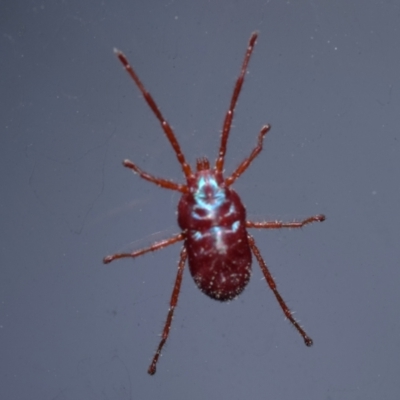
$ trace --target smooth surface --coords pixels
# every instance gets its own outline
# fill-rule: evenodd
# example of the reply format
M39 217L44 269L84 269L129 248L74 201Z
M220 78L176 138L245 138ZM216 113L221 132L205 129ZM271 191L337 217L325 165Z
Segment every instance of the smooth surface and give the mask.
M399 233L400 103L399 2L387 1L320 2L314 1L283 2L279 0L218 2L154 1L103 1L1 2L0 72L1 82L0 188L1 269L0 284L0 399L169 399L178 400L251 399L364 400L399 399L400 301ZM238 105L225 166L230 173L253 148L262 124L271 123L262 154L235 184L251 219L294 219L324 212L328 220L298 230L252 231L283 296L315 343L309 349L284 317L253 259L253 278L239 299L220 305L199 292L186 269L169 340L154 377L146 375L166 317L180 250L178 245L133 261L123 260L104 266L101 258L110 253L140 247L178 231L175 214L179 195L147 183L120 165L127 157L150 173L182 182L182 172L159 125L112 51L115 46L124 52L174 128L190 165L203 154L214 160L217 154L222 123L250 34L256 29L260 33Z

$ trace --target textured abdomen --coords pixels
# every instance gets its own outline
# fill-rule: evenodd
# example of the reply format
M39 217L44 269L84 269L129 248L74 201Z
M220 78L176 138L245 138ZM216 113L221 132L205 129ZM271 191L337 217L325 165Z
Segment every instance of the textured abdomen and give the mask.
M185 246L187 250L189 266L193 279L201 291L216 300L225 301L233 299L241 293L249 281L251 272L251 252L248 242L246 227L246 211L239 197L234 190L223 186L220 178L208 170L198 172L196 190L182 196L178 208L178 222L185 235Z
M247 234L245 229L237 222L231 227L224 228L218 227L214 227L204 232L189 231L187 236L186 243L190 271L195 282L199 289L211 298L221 301L231 300L241 293L249 281L251 273L251 254L247 239Z

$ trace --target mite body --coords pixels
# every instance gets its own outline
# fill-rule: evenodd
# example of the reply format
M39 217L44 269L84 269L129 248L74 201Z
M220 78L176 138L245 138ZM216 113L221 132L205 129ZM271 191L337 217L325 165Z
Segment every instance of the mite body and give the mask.
M192 276L199 289L211 298L222 301L231 300L242 292L249 281L251 272L251 253L247 238L246 223L246 211L237 193L232 189L224 185L222 175L211 170L200 170L195 175L193 188L191 192L182 196L178 208L178 224L185 233L185 245L188 255L189 268Z

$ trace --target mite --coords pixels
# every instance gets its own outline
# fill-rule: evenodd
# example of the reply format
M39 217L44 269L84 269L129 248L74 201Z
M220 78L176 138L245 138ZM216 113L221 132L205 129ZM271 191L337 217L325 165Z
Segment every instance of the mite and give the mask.
M123 165L132 170L142 178L163 188L181 192L182 195L178 205L178 222L181 232L167 239L153 244L149 247L129 253L121 253L107 256L103 260L105 264L121 258L135 258L147 253L161 249L183 240L175 283L170 301L170 306L160 342L148 370L149 375L155 374L158 361L169 334L173 316L178 300L185 263L188 259L189 269L197 287L208 296L219 301L229 301L238 296L248 284L251 274L252 254L254 255L270 288L273 292L285 315L302 337L307 346L311 346L313 342L295 319L278 291L274 280L253 238L248 232L249 228L265 229L300 228L310 223L325 221L325 216L321 214L312 216L303 220L290 222L274 221L253 222L246 219L246 210L238 194L232 189L232 185L247 169L261 151L264 138L270 129L270 125L264 125L259 132L256 146L251 152L228 177L224 177L224 164L228 140L236 104L241 91L250 58L253 51L258 34L254 32L250 38L239 76L235 84L229 107L224 120L219 150L215 165L211 166L209 160L204 157L197 159L195 172L188 164L172 129L153 99L142 83L123 53L115 48L114 52L139 89L148 105L158 120L164 133L172 147L186 179L186 183L182 184L154 176L142 170L134 163L125 159Z

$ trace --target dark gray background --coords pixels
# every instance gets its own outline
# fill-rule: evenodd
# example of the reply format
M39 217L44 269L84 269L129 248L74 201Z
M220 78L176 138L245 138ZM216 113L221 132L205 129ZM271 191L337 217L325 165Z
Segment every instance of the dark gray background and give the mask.
M398 399L400 395L399 245L400 7L399 1L260 1L204 2L168 1L0 1L1 157L0 399L309 399ZM250 35L256 29L260 33L239 104L225 164L229 172L252 150L261 125L272 124L261 155L236 185L252 219L294 219L325 212L328 221L296 231L271 231L253 232L284 297L316 344L308 349L284 317L255 262L253 278L245 292L234 302L220 305L197 290L187 269L171 333L154 378L146 373L165 320L176 271L179 244L143 258L103 266L101 257L119 250L137 248L177 231L175 210L179 195L142 181L121 166L123 158L130 158L150 173L183 182L182 173L160 127L111 50L115 46L123 50L173 126L189 162L204 154L215 160L222 122Z

